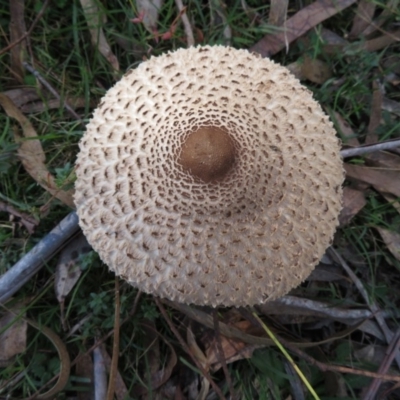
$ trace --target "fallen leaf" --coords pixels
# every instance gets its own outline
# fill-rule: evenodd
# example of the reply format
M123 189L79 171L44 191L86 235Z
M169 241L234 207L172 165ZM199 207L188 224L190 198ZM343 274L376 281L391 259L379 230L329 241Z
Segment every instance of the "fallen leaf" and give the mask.
M228 338L222 335L220 335L222 350L227 364L242 359L251 357L255 349L266 346L260 345L252 345L245 343L238 339ZM205 343L206 350L205 352L208 364L214 372L221 368L218 355L217 340L215 334L210 342ZM246 320L235 322L234 326L244 332L254 332L254 327L250 322Z
M317 59L313 59L307 55L297 61L286 66L299 80L308 80L318 84L322 84L332 77L332 72L328 64L323 61Z
M318 0L313 3L303 8L293 16L286 21L284 32L280 32L276 34L268 34L258 42L250 48L250 52L256 52L260 54L264 57L275 54L286 47L295 40L320 23L345 9L356 2L356 0Z
M376 151L365 155L365 159L368 165L371 166L383 168L387 169L396 170L400 173L400 156L396 154L390 152L384 151Z
M37 101L22 105L20 108L22 112L26 114L33 113L37 113L52 109L58 109L62 107L65 102L73 109L83 108L86 106L87 102L85 98L68 97L64 100L54 99L49 99L45 102L41 101ZM90 101L90 107L95 107L98 103L94 101Z
M57 299L61 304L75 285L82 273L79 263L79 257L84 254L88 253L91 249L91 247L82 233L81 233L71 241L62 250L56 267L55 276L55 291Z
M340 213L339 218L339 222L340 226L344 226L348 224L354 216L358 214L362 208L366 205L366 201L364 192L354 189L350 187L344 187L343 192L343 207Z
M382 35L376 38L367 41L361 45L361 48L367 50L365 51L374 52L380 50L388 46L393 43L398 42L400 39L400 29L396 29L398 30L394 30L386 32Z
M400 234L396 232L390 231L386 229L378 227L376 227L387 247L392 254L396 259L400 261Z
M157 26L159 15L160 10L163 4L163 0L136 0L136 4L139 15L143 16L141 21L147 30L151 33L157 32Z
M105 16L103 12L99 9L95 0L80 0L81 5L85 16L90 33L92 43L106 59L110 63L114 70L119 71L119 63L116 57L113 53L103 31L102 26L104 22Z
M318 84L322 84L332 77L332 73L331 69L326 62L317 59L313 59L306 55L303 59L301 65L301 74L303 78Z
M20 211L9 205L1 201L0 202L0 211L6 212L19 219L21 224L26 228L29 234L33 233L35 228L39 223L39 221L30 215Z
M363 34L365 36L369 36L373 33L380 29L381 26L390 18L398 12L399 2L399 0L390 0L386 2L385 3L382 11L364 31Z
M347 179L353 179L365 182L371 185L380 192L391 193L400 198L400 176L399 171L378 169L366 167L345 163L344 166L346 173Z
M319 263L306 280L310 282L312 281L327 282L347 281L351 282L343 273L343 268L333 265L326 265Z
M24 0L18 1L10 1L10 39L11 43L18 41L21 37L25 35L27 30L24 17L25 11L25 4ZM22 64L26 51L26 40L22 40L22 41L13 46L10 51L10 70L12 71L12 75L16 78L16 80L19 84L23 83L25 72Z
M0 320L0 332L4 330L4 332L0 334L0 367L6 367L10 363L12 358L16 355L24 352L26 348L27 338L27 323L25 319L21 318L16 320L17 316L22 312L24 305L16 305L4 314ZM23 316L25 316L24 312Z
M24 138L29 140L23 140L19 135L14 132L16 140L20 145L18 150L18 154L25 169L38 184L39 184L53 196L57 198L65 204L73 208L75 207L73 199L73 190L66 191L57 188L54 176L50 174L45 165L45 155L37 134L30 122L12 102L7 96L0 94L0 104L4 109L8 116L17 120L23 131Z
M6 96L13 102L15 106L20 107L25 104L39 99L40 98L38 94L36 89L28 87L21 87L23 88L12 89L4 92L1 94Z
M271 0L270 5L270 7L268 19L268 24L271 25L279 27L284 26L285 21L286 21L288 5L288 0Z
M353 39L357 38L370 26L371 26L376 7L375 3L368 0L361 0L358 4L355 16L353 20L352 28L349 34L349 38Z

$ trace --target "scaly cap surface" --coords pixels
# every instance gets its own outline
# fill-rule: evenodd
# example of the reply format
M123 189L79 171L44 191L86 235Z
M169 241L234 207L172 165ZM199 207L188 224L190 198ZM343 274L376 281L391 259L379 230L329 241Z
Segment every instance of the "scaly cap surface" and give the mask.
M81 226L90 243L111 270L145 292L176 301L201 305L243 306L256 304L280 297L299 284L309 275L331 241L336 228L341 207L343 172L339 144L331 123L309 91L283 67L242 50L218 46L180 49L148 60L126 74L104 97L96 110L81 141L76 167L77 178L75 200Z

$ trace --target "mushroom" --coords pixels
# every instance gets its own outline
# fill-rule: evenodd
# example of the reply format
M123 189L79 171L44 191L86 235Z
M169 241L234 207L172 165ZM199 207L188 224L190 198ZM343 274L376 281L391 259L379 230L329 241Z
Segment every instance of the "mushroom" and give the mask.
M282 296L305 280L323 255L334 235L341 206L343 171L339 142L331 123L311 94L286 68L249 52L221 46L206 46L179 50L151 58L128 72L104 97L95 112L81 141L76 166L77 175L75 201L81 227L89 242L112 271L143 291L174 301L215 306L242 306L258 304Z

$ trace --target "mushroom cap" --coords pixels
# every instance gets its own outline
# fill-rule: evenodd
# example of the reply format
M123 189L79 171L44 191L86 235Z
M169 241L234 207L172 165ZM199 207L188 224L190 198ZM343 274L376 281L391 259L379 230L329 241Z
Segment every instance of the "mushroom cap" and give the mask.
M333 238L341 207L343 171L339 142L331 123L311 94L286 68L246 51L220 46L206 46L179 50L149 59L127 73L104 97L95 112L81 141L76 166L77 175L75 201L81 227L89 242L112 271L143 291L178 302L217 306L242 306L258 304L282 296L302 282L313 270Z

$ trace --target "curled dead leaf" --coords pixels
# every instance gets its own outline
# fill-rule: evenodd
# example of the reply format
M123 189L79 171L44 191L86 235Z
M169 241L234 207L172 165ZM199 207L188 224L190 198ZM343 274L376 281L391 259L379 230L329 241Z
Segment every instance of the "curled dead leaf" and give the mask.
M23 137L14 132L15 139L20 145L18 150L18 154L25 169L34 180L53 196L72 208L76 208L73 201L73 190L65 191L57 187L54 176L48 170L45 164L45 155L41 143L35 130L30 122L6 95L0 94L0 104L4 109L7 115L17 120L21 127L23 132Z

